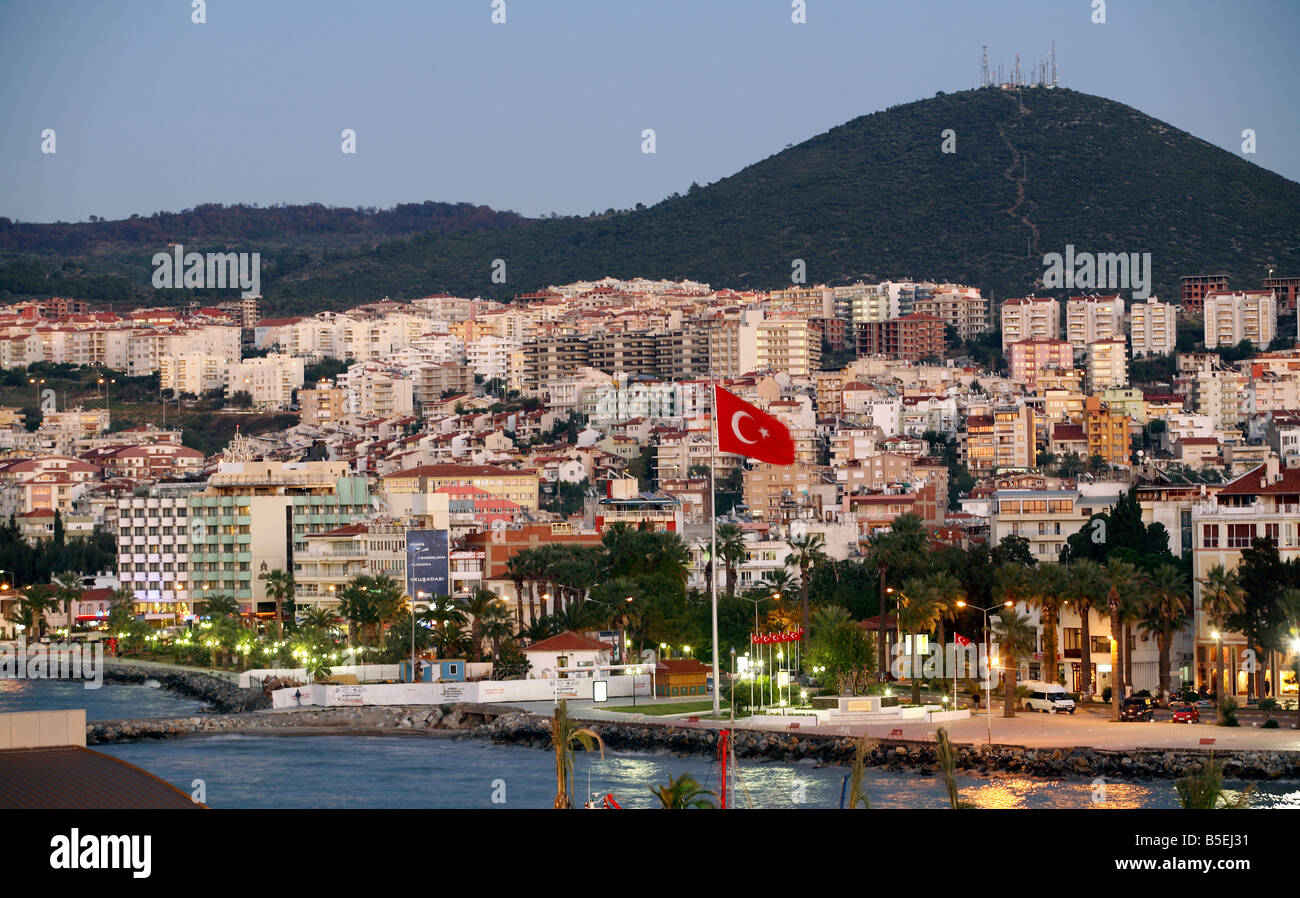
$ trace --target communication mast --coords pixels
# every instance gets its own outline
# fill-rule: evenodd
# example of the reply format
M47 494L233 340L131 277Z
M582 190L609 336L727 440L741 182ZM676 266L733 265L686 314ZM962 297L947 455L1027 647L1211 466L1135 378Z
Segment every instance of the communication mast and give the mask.
M983 45L982 65L981 88L988 87L992 84L990 73L988 52L987 51L987 45Z

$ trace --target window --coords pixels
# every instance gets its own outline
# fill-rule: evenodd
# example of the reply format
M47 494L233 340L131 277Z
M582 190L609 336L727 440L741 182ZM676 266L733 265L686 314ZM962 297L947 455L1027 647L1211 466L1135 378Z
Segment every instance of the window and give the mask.
M1249 548L1255 535L1255 529L1254 524L1228 524L1228 548Z
M1202 541L1203 548L1219 548L1219 526L1216 524L1203 524Z
M1281 546L1280 535L1280 525L1277 523L1267 523L1265 526L1265 536L1272 541L1275 546Z

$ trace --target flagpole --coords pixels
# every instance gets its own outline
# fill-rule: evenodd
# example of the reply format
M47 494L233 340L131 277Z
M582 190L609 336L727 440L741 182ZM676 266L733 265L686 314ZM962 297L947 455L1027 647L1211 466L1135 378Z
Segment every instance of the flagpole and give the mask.
M713 692L713 715L715 719L720 717L720 708L719 641L717 587L716 505L717 501L716 478L717 416L718 412L717 389L713 367L710 364L710 378L712 411L710 429L710 463L709 470L711 497L710 506L711 536L710 563L708 567L710 582L712 629L712 670L714 687Z

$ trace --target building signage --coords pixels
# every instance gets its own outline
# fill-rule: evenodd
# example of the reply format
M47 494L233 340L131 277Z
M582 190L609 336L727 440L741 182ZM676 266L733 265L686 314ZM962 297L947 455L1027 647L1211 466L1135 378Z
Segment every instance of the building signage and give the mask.
M436 596L450 594L448 535L446 530L408 530L406 534L407 552L407 589L410 596L416 600L426 601Z

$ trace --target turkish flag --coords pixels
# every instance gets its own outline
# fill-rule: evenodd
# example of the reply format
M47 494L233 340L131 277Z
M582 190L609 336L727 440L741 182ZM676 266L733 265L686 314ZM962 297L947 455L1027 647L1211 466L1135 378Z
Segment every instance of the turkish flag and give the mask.
M717 426L719 451L738 454L774 465L791 465L794 461L794 444L787 427L778 419L747 403L720 387L715 387L715 418Z
M957 645L964 647L971 645L971 641L963 636L959 634L955 634L955 640Z

